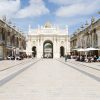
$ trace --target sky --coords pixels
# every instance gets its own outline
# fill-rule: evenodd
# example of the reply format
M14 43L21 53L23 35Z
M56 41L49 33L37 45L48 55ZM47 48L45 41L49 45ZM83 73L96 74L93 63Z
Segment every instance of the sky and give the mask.
M38 25L43 25L47 22L49 21L50 22L53 24L57 25L62 26L62 27L67 25L68 26L69 34L72 34L79 28L83 25L85 25L86 21L89 23L91 22L91 18L94 17L95 17L96 20L100 18L100 14L97 13L100 11L100 0L0 0L0 16L1 20L5 15L7 18L7 20L12 22L12 25L16 25L20 30L26 33L28 32L28 28L30 24L33 29L36 28L37 28Z

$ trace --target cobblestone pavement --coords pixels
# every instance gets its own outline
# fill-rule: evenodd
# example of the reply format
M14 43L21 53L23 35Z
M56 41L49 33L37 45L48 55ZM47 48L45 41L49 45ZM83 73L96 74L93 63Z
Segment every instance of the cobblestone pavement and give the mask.
M25 59L23 60L1 60L0 63L0 71L2 71L10 68L19 64L29 61L29 59Z
M81 64L95 68L100 69L100 62L94 62L88 63L90 62L85 62L75 61L75 59L69 59L66 61L74 63ZM61 58L58 60L65 61L65 59L63 58Z
M21 73L2 86L0 88L0 100L100 100L100 82L90 77L75 69L69 66L54 59L43 59L34 64L26 70L25 70Z

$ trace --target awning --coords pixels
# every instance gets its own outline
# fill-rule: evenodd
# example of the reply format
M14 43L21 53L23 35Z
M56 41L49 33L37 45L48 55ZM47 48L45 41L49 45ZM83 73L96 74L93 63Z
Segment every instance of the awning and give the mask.
M74 49L72 50L81 51L85 51L85 49L81 48L76 48L78 49Z
M100 50L99 48L95 48L89 47L91 48L86 48L85 51L91 51Z

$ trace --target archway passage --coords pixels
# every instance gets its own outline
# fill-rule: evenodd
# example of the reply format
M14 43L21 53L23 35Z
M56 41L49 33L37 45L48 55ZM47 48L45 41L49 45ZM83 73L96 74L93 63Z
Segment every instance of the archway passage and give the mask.
M36 57L37 51L36 50L36 46L33 46L32 49L33 53L32 51L32 56L35 57Z
M53 43L50 41L45 41L43 45L43 58L53 58Z
M64 57L65 53L64 54L65 50L63 46L61 46L60 49L60 57Z

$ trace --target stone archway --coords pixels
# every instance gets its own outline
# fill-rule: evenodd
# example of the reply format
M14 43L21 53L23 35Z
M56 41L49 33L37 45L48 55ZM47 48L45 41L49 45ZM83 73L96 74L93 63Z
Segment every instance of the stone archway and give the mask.
M65 53L65 49L62 45L60 48L60 57L64 57Z
M36 48L36 46L33 46L32 49L33 53L32 51L32 56L35 57L36 57L37 53Z
M53 58L53 43L50 41L48 40L44 42L43 47L43 58Z

